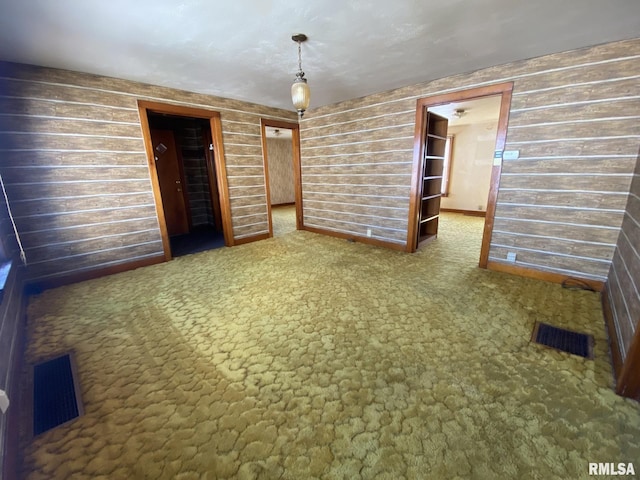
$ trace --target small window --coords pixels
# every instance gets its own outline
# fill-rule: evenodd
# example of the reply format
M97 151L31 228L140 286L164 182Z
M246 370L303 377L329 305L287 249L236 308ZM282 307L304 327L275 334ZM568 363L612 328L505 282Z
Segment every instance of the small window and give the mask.
M451 173L452 159L453 145L454 135L447 135L445 146L444 159L442 183L441 192L442 196L446 197L449 193L449 186Z

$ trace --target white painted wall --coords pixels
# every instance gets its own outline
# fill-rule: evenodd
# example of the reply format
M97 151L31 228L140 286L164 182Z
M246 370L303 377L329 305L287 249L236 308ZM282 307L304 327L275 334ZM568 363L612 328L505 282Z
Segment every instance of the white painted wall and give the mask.
M468 125L454 126L449 127L448 133L455 136L453 150L452 168L449 187L449 196L441 198L441 208L461 210L486 211L487 201L490 185L491 173L497 130L497 122L493 121Z

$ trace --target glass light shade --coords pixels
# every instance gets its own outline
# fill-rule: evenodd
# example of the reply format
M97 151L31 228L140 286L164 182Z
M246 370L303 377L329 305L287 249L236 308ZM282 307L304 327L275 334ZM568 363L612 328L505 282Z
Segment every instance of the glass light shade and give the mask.
M310 90L305 78L297 78L292 85L291 90L292 101L294 106L301 116L308 107L310 100Z

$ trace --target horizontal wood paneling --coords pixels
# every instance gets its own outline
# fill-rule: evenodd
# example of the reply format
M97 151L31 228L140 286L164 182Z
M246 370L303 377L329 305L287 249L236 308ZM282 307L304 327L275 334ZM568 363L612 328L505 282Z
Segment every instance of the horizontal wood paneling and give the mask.
M496 207L495 218L511 218L546 221L562 223L566 221L568 213L571 217L572 223L597 226L606 226L615 228L621 223L624 216L624 211L607 210L607 211L590 209L586 209L578 207L559 207L555 206L543 207L535 205L520 206L501 203Z
M516 238L519 245L540 245L548 236L547 254L540 254L519 266L557 272L560 254L569 255L562 265L573 275L602 279L612 257L610 247L590 249L596 261L585 261L583 269L569 242L599 242L611 245L617 241L640 139L640 63L636 57L640 54L640 38L531 59L401 88L307 111L301 125L303 199L306 205L311 201L340 202L340 211L349 212L347 205L402 206L391 215L398 220L408 218L410 177L395 177L400 182L393 190L382 187L376 193L370 190L360 193L357 187L366 168L371 172L384 168L384 173L405 172L413 156L413 133L407 124L413 125L417 99L512 80L514 87L505 149L520 151L520 158L515 161L503 161L495 228ZM352 214L353 225L341 224L341 231L354 235L362 235L357 216ZM328 174L339 174L340 187L328 183ZM504 262L504 258L493 249L493 262ZM406 190L407 200L400 198L389 199L387 195L402 197ZM369 184L374 184L379 179L371 175ZM331 220L329 213L319 217ZM316 217L315 225L322 226Z
M583 158L556 158L540 160L528 160L504 161L502 171L505 174L522 174L537 173L543 171L548 174L553 173L598 174L602 171L617 174L626 174L633 169L635 162L635 157L612 158L610 157Z
M232 209L233 230L241 237L247 233L248 213L254 214L250 222L259 223L257 231L268 229L260 132L260 117L296 121L295 113L240 101L95 75L0 62L0 149L3 159L3 173L10 197L15 200L14 210L18 227L22 232L31 264L27 273L29 281L59 275L67 277L94 269L110 268L131 261L143 260L163 253L138 111L137 100L144 100L218 111L221 115L226 165L229 173L229 193L231 205L250 208Z
M617 379L619 392L625 389L630 382L628 375L636 376L640 366L639 359L631 354L633 344L638 342L640 335L640 185L640 151L639 151L631 184L620 234L617 240L616 250L611 267L608 273L607 282L608 303L610 307L614 329L617 335L617 344L620 349L620 357L624 363ZM635 397L640 392L630 393Z
M609 227L585 225L571 222L556 222L528 220L496 217L494 224L494 233L499 232L541 237L560 238L570 240L599 242L609 244L615 244L619 234L619 229L614 227Z
M9 220L7 208L4 197L0 194L0 238L6 255L13 259L14 265L4 286L3 297L0 303L0 388L7 393L11 403L8 412L0 415L0 478L5 463L14 462L18 454L17 436L18 431L11 431L12 437L8 437L7 430L10 423L14 426L18 424L17 419L23 414L18 393L20 371L24 331L25 300L23 290L23 272L18 256L17 245L11 224ZM13 472L4 472L11 478Z
M512 247L504 247L496 245L492 243L489 254L490 261L500 261L505 262L509 251L515 251L517 255L517 265L524 266L535 269L559 273L563 273L568 276L582 276L593 279L601 280L605 280L609 269L610 262L605 259L597 259L584 256L565 255L557 252L525 250Z
M624 210L627 200L627 195L624 193L614 194L598 192L551 191L546 189L536 190L515 190L502 189L499 195L499 203L510 204L523 204L543 206L566 206L586 208Z

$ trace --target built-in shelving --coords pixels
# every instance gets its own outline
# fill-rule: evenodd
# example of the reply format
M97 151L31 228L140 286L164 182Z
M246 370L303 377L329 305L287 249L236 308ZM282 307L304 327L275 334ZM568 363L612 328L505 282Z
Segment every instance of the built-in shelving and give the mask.
M448 126L448 119L427 111L426 133L422 161L422 180L420 196L421 200L419 211L418 245L437 237L439 219L443 169L444 165L446 138Z

